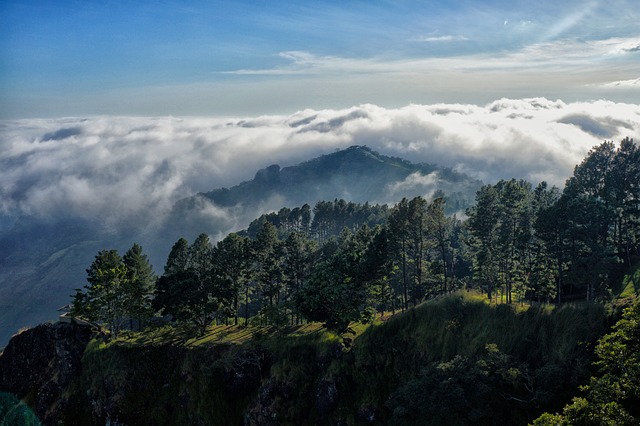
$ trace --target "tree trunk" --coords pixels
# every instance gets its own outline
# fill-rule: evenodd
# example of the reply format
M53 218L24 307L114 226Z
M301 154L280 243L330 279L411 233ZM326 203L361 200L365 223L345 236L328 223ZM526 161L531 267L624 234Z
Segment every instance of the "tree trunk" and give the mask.
M239 308L239 298L237 292L236 293L234 296L234 325L237 326L238 324L238 320L239 312L238 314Z
M248 298L249 300L248 293L248 286L245 290L245 327L248 327Z

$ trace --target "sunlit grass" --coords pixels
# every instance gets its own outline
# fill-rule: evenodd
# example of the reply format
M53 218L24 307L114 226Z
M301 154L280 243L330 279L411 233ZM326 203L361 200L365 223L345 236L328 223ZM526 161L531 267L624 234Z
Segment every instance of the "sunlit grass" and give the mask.
M472 291L460 292L423 303L405 312L379 313L368 323L351 323L345 333L335 333L319 323L307 323L277 328L252 325L210 325L201 337L179 325L168 325L139 332L125 332L117 339L94 339L88 347L83 362L86 379L78 389L92 389L91 396L105 397L111 389L127 389L130 383L152 383L144 389L118 394L130 407L153 406L153 412L146 415L160 423L170 420L175 424L189 424L192 419L178 414L176 394L190 394L189 412L198 413L207 424L240 424L250 401L254 401L261 386L273 395L269 402L282 409L281 424L293 424L294 419L308 418L317 423L322 423L317 417L313 395L317 395L323 383L333 383L341 390L338 410L370 405L382 408L394 390L433 363L446 362L458 356L474 359L490 344L513 359L523 363L542 380L547 372L573 371L577 380L585 375L588 364L590 345L606 326L605 312L600 304L524 305L489 302L486 295ZM312 396L300 398L295 395Z
M151 328L139 332L131 331L122 332L118 338L112 339L110 344L117 344L127 346L144 346L149 345L153 346L170 345L193 347L224 344L243 344L257 338L285 336L294 338L325 333L330 333L321 323L312 322L279 328L267 326L221 325L210 325L203 335L191 336L181 328L168 325L163 327ZM390 317L390 313L382 317L378 317L371 323L366 324L357 322L351 323L348 329L342 336L353 339L359 336L371 325L378 325Z
M622 281L621 290L620 294L618 295L618 299L623 299L634 298L639 294L640 290L640 264L632 273L625 275Z

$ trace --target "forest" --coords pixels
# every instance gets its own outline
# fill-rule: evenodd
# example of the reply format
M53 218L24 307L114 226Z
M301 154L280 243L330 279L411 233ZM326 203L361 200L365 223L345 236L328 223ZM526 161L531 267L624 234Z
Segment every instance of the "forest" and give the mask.
M142 248L136 244L121 257L116 250L101 250L87 271L87 285L73 296L72 314L107 326L115 336L122 328L141 328L159 314L195 334L204 333L209 323L281 326L310 321L323 322L327 328L343 332L352 321L366 322L385 312L403 312L425 300L437 298L461 289L481 291L491 302L539 304L581 300L604 301L612 299L612 286L638 259L640 243L640 149L629 137L618 145L607 141L593 148L561 189L514 179L483 186L477 193L474 207L450 216L445 214L446 194L436 193L430 201L422 197L401 200L395 206L360 204L339 200L318 202L312 209L309 204L259 216L245 231L229 234L214 245L204 232L191 243L181 237L172 247L162 274L157 278Z
M243 231L229 234L214 244L204 232L191 243L182 237L172 246L162 273L157 277L141 245L135 244L121 256L117 250L101 250L87 270L87 285L72 294L70 323L43 324L15 335L0 358L0 410L40 425L31 410L46 424L128 424L295 425L300 424L391 425L636 425L640 416L640 264L640 149L629 138L616 145L609 141L593 148L561 189L519 180L504 180L479 188L474 205L464 211L446 215L447 194L403 199L393 206L361 204L338 199L262 214Z

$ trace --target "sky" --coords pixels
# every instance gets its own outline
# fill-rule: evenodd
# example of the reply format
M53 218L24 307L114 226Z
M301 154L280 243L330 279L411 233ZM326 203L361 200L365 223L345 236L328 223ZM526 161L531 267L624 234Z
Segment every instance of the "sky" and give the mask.
M253 178L256 171L273 163L286 166L353 145L367 145L381 153L452 168L488 183L515 178L561 186L590 149L604 140L640 139L640 11L636 0L524 1L280 1L126 1L0 0L0 218L30 215L49 218L69 214L124 223L150 214L160 218L179 199ZM246 226L210 205L213 214L229 218L229 229ZM431 177L415 177L407 185L435 180Z
M281 1L123 1L3 0L0 4L0 119L72 117L103 115L136 116L220 116L288 114L307 108L338 109L370 103L393 109L411 104L462 103L484 105L500 98L545 98L567 102L603 99L636 104L640 98L640 13L636 0L490 1Z
M0 0L0 237L20 239L30 223L56 224L69 219L104 226L94 234L103 248L157 234L178 200L254 178L255 172L274 163L284 167L355 145L366 145L382 154L450 168L489 183L515 178L561 186L592 148L605 140L640 139L640 8L637 0L422 0L313 1L13 0ZM224 208L207 201L195 204L198 232L209 232L214 241L245 227L261 213L292 206L278 196L256 209ZM15 266L0 266L0 286L13 290L14 277L32 272L30 252L43 256L44 266L80 248L47 253L38 244L49 236L13 242L23 249L2 260ZM380 202L397 203L405 190L427 196L438 186L440 175L415 175L380 190ZM167 252L170 246L152 243L156 254ZM58 247L75 239L68 238L45 246Z

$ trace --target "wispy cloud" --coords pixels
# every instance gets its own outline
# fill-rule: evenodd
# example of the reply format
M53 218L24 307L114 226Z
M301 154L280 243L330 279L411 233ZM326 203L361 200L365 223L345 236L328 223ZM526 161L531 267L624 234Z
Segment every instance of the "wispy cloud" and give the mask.
M411 39L411 41L422 42L442 42L461 41L465 41L470 40L466 37L461 35L442 35L440 36L422 36Z
M340 73L344 75L362 73L407 75L413 73L432 74L449 71L472 71L476 73L475 79L483 79L483 73L505 72L522 69L522 79L530 78L529 73L545 71L552 79L554 75L562 77L564 72L571 70L584 75L592 75L599 70L610 73L612 54L634 54L640 47L640 39L633 37L584 41L571 39L529 44L516 50L503 52L499 54L484 54L480 53L454 56L401 59L378 57L364 59L332 56L317 56L310 52L298 51L281 52L277 55L288 62L275 68L250 70L244 69L224 72L228 74L243 75L279 75ZM420 41L431 42L444 42L453 40L460 36L445 35L424 37ZM517 74L510 77L518 79Z
M599 86L604 88L615 89L636 89L636 90L640 89L640 77L635 79L623 80L614 81L601 84Z
M618 43L612 46L610 53L615 54L628 54L630 53L635 54L640 52L640 37L630 38L631 39L622 40Z
M581 23L596 9L598 2L596 1L592 1L586 4L581 4L576 9L561 17L543 34L543 40L548 41L556 39Z

